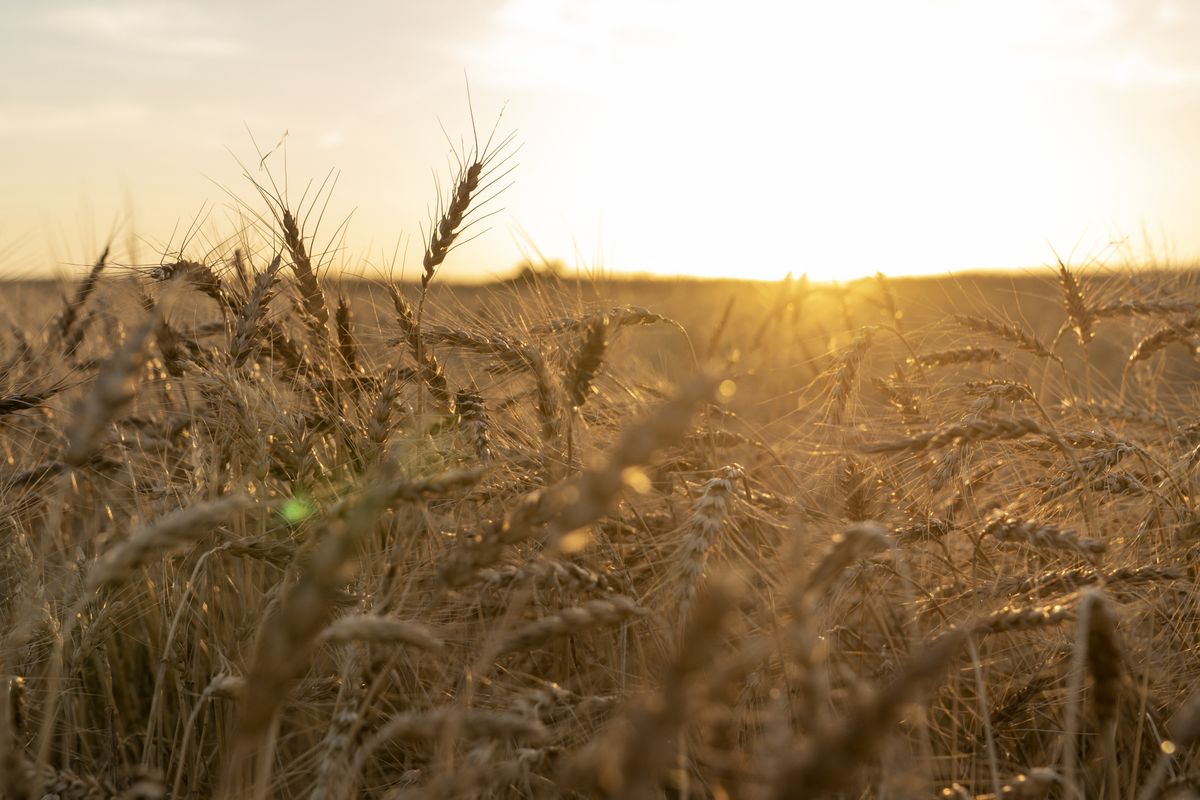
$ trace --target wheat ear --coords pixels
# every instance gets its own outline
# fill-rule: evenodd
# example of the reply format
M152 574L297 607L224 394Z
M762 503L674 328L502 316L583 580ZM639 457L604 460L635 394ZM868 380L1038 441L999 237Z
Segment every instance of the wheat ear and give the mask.
M256 275L253 286L236 320L229 354L230 362L235 366L241 367L258 346L261 333L261 326L269 303L274 295L281 263L281 256L277 254L266 270Z
M965 315L956 315L955 320L963 327L972 332L991 336L1010 343L1019 349L1039 357L1061 362L1060 357L1053 353L1046 344L1029 332L1013 323L1001 322L985 318Z
M828 371L830 390L827 419L832 424L841 424L849 401L853 392L862 363L871 345L874 330L868 328L861 331L851 345L837 357L833 365Z
M452 411L453 398L441 365L433 353L429 351L422 340L418 318L412 307L396 286L389 284L388 289L396 314L397 323L413 357L417 363L417 370L422 383L442 411Z
M700 495L694 503L676 559L680 572L677 602L679 625L685 626L698 591L710 550L720 535L729 517L738 481L744 477L740 467L733 465L722 469L719 475L706 481L701 490Z
M1068 319L1068 324L1075 333L1080 344L1085 345L1091 341L1094 336L1093 326L1095 319L1094 314L1087 304L1081 284L1075 274L1060 260L1058 264L1059 269L1058 278Z
M318 324L309 326L311 330L318 332L321 337L327 334L329 317L327 302L312 265L311 259L306 249L302 234L295 219L290 210L283 208L281 221L284 237L284 243L292 259L292 268L298 282L303 311Z
M94 591L103 586L128 581L135 571L157 557L203 537L232 517L252 507L254 503L251 498L240 495L231 495L211 501L196 504L164 515L130 535L128 539L105 553L89 570L85 585L88 591Z
M338 341L338 351L344 365L351 374L355 375L360 372L359 359L359 346L354 331L354 323L349 301L342 295L338 302L335 313L335 325Z
M1047 435L1041 425L1031 418L1020 417L1015 418L988 420L979 419L908 437L865 444L858 448L865 453L918 452L958 444L964 444L982 441L1015 439L1030 435Z
M341 645L359 642L364 643L400 644L431 652L437 652L443 650L443 642L425 626L419 623L368 614L357 614L338 618L325 628L317 637L319 642L328 644Z
M806 751L783 766L775 780L770 796L779 800L796 797L819 798L832 796L850 783L856 768L874 755L902 712L903 708L957 656L966 641L966 632L952 631L937 638L925 646L902 667L892 681L850 709L842 724L816 735Z
M566 383L569 397L574 408L580 408L594 390L593 380L603 361L606 348L609 322L607 317L602 316L588 325L582 342L570 366Z
M71 340L73 332L79 313L93 292L106 265L110 250L110 246L106 246L87 274L79 283L72 299L64 304L64 308L55 320L54 327L59 340L65 343Z
M499 654L523 651L543 646L556 639L580 633L593 628L617 625L633 617L642 616L647 612L633 599L619 595L609 595L572 608L568 608L529 623L513 631L504 638L499 646Z
M488 420L482 395L477 390L463 389L457 392L455 398L455 408L459 418L460 425L466 434L479 460L483 463L488 463L492 457Z
M1106 542L1102 540L1081 538L1075 530L1061 529L1056 526L1017 518L997 512L984 528L984 534L1003 542L1008 542L1028 544L1034 547L1050 549L1072 550L1088 557L1104 553L1106 549Z
M75 421L68 431L68 445L63 459L70 467L81 467L99 450L104 429L133 398L136 374L142 363L146 339L154 327L156 317L152 316L130 333L125 342L102 367L91 388L77 409Z
M397 466L385 462L361 492L336 504L330 510L309 552L303 555L297 580L286 589L276 610L261 627L253 665L247 677L247 689L240 713L235 756L226 763L222 786L227 797L235 790L234 781L246 759L257 753L261 770L270 772L269 749L262 744L294 678L306 668L314 642L331 619L334 606L344 584L345 570L355 557L363 540L370 536L384 510L397 501L413 501L458 489L478 479L477 473L451 473L415 482L397 475ZM258 786L267 786L268 774L257 775Z

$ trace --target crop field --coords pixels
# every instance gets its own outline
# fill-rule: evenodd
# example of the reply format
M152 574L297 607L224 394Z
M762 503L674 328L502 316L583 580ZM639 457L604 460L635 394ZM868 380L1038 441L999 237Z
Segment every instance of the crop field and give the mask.
M1197 605L1200 295L1192 273L1061 265L1014 275L776 283L576 279L530 269L522 278L484 286L455 285L453 244L480 179L472 166L451 187L413 283L340 279L287 201L266 192L258 221L220 243L135 268L106 253L72 282L5 284L0 295L0 673L0 797L24 798L706 798L1077 798L1115 800L1194 797L1200 774L1200 609Z

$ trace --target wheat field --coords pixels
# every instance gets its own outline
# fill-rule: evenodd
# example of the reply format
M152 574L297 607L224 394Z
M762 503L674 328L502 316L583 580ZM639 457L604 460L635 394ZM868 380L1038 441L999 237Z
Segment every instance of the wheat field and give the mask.
M343 280L286 197L264 190L251 225L150 267L123 266L105 250L75 283L5 285L0 356L0 671L0 794L5 798L546 798L1180 798L1197 796L1200 651L1195 562L1200 526L1195 500L1200 292L1188 272L1065 266L1017 276L772 283L628 281L537 273L485 287L453 286L454 247L494 166L485 154L467 160L429 226L417 282Z

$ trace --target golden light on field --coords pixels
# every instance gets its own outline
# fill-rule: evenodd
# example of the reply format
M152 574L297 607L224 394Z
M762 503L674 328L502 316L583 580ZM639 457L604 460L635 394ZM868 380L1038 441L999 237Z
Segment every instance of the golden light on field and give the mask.
M1200 269L1093 270L1094 262L1176 264L1200 254L1200 5L1154 0L803 0L672 0L286 0L0 0L0 791L0 797L350 798L435 797L828 798L1181 797L1200 766L1200 596L1196 595ZM663 280L587 280L608 273L657 273ZM1014 273L943 276L994 266Z
M0 47L22 70L6 70L0 102L0 140L10 173L0 237L6 272L32 272L54 261L82 262L116 222L142 236L144 260L211 202L207 228L228 230L222 186L249 195L229 151L256 162L246 128L269 148L287 130L288 173L296 184L335 168L342 175L328 213L339 220L355 210L340 265L369 271L388 261L400 236L416 234L434 194L429 170L443 164L447 149L438 121L455 141L470 134L462 77L465 69L483 128L507 102L502 126L518 129L522 147L513 185L492 207L491 232L461 249L447 277L500 274L536 252L585 269L777 279L788 271L826 278L1038 265L1061 253L1112 254L1112 241L1169 245L1181 259L1200 254L1199 187L1200 57L1190 44L1200 29L1200 12L1182 2L921 2L787 3L755 0L737 6L657 1L476 0L447 8L377 3L345 8L306 0L285 15L228 4L67 2L0 9Z

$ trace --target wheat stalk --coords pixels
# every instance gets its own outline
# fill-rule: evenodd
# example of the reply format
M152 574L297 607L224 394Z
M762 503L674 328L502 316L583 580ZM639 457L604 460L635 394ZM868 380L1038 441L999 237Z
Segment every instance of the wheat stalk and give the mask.
M840 424L852 393L863 361L871 345L873 334L872 329L864 329L858 335L852 344L841 353L827 372L830 387L827 418L831 424Z
M1148 565L1144 566L1122 567L1109 570L1099 570L1093 567L1077 567L1035 576L1016 578L1001 584L1002 590L1014 594L1036 593L1045 594L1067 591L1098 583L1111 587L1126 584L1141 584L1181 580L1187 577L1187 571L1177 567Z
M254 501L247 496L231 495L211 501L200 503L168 513L131 534L129 538L104 554L89 570L85 586L91 592L103 586L124 582L130 579L134 572L160 556L208 535L229 519L253 507Z
M1099 555L1105 552L1107 545L1106 541L1095 539L1081 539L1076 531L1055 526L1017 518L997 512L984 528L984 534L1004 542L1019 542L1041 548L1067 550L1072 550L1087 556Z
M37 409L64 389L66 385L61 385L35 392L24 392L0 397L0 418L22 411Z
M1063 262L1059 261L1058 266L1058 276L1064 304L1068 318L1068 323L1077 336L1080 345L1087 345L1094 336L1093 326L1095 319L1093 312L1086 302L1080 282L1075 275Z
M355 336L353 318L349 302L345 297L339 297L335 313L335 325L338 342L338 351L342 361L348 371L353 375L360 373L359 356L359 345Z
M575 317L566 317L535 325L530 328L530 333L537 334L571 332L592 327L603 320L613 328L644 325L663 324L682 329L678 322L641 306L623 305Z
M608 796L640 799L657 796L655 788L672 755L673 744L691 714L703 708L711 688L706 682L706 671L719 650L723 635L736 607L740 590L728 579L709 582L698 598L675 653L666 664L654 694L628 711L620 723L572 758L565 772L569 785L578 789L596 789Z
M1183 322L1163 327L1145 336L1138 341L1128 357L1127 366L1131 367L1139 362L1144 361L1170 344L1177 342L1187 343L1190 349L1195 353L1198 348L1194 343L1200 328L1200 317L1193 317Z
M477 391L462 389L455 394L455 408L459 418L459 422L471 443L477 457L483 464L492 460L488 420L482 395Z
M479 187L484 165L483 160L475 160L458 176L450 200L430 234L423 261L422 290L426 289L437 269L444 261L460 231L464 219L476 191Z
M54 328L59 340L65 343L72 341L72 337L79 313L97 286L101 273L105 269L111 246L106 246L92 266L87 274L79 283L72 299L64 303L64 307L54 322ZM74 346L65 344L64 352L69 353L74 351ZM75 346L79 342L74 340Z
M359 679L357 671L351 667L349 679L339 694L338 701L322 744L322 753L316 769L316 783L309 795L309 800L338 800L349 795L352 789L351 761L353 749L357 743L357 734L362 716L361 710L362 692L356 684Z
M616 588L611 578L606 573L599 573L568 561L539 559L523 565L480 570L477 574L478 581L485 587L496 589L506 589L525 582L550 583L560 588L577 591L614 592Z
M814 597L829 586L853 563L874 553L892 547L892 541L883 526L878 523L869 521L856 523L834 537L831 547L803 584L799 594Z
M1030 435L1047 435L1041 425L1031 418L1020 417L1008 419L975 420L912 436L860 445L859 450L866 453L916 452L943 447L954 444L966 444L984 441L1014 439Z
M633 599L619 595L609 595L571 608L564 609L518 628L505 636L498 646L499 654L523 651L541 647L558 638L580 634L592 628L614 626L634 617L642 616L647 612Z
M436 652L443 650L443 641L435 635L424 625L408 621L368 614L357 614L338 618L321 631L317 638L317 642L335 645L344 645L354 643L401 644L427 651Z
M286 589L274 614L269 617L260 632L254 663L248 675L245 701L241 708L237 756L227 764L223 782L225 795L233 790L233 782L244 760L263 747L263 741L293 679L297 677L307 663L312 646L329 621L343 582L344 570L356 555L364 539L368 537L386 508L398 501L415 502L432 495L455 490L479 480L477 473L451 473L415 482L395 475L395 466L385 464L360 493L334 506L326 516L321 535L303 559L297 580Z
M661 448L684 439L694 412L716 392L716 380L709 376L697 376L685 384L673 400L663 404L643 420L623 432L603 463L549 490L537 490L522 497L500 522L455 551L439 571L450 586L464 586L479 569L490 567L500 559L505 547L530 538L541 532L541 538L548 546L557 547L566 534L579 530L599 519L639 467L646 465Z
M236 319L229 355L230 363L237 367L241 367L257 347L261 333L261 325L269 304L274 295L281 263L281 256L277 254L266 270L256 275L253 287Z
M955 315L955 320L963 327L972 332L988 335L1013 344L1019 349L1033 354L1039 357L1061 362L1061 358L1052 352L1049 347L1032 334L1017 325L968 315Z
M1192 301L1158 301L1119 300L1099 305L1092 308L1092 314L1098 319L1107 319L1116 317L1137 316L1163 316L1180 313L1188 313L1193 314L1200 310L1200 303Z
M67 435L68 443L64 458L65 463L72 467L80 467L95 455L101 444L100 439L105 428L133 398L135 374L142 364L145 341L154 326L155 319L153 315L131 332L125 342L102 367L91 388L76 410L76 418Z
M709 550L713 547L729 519L738 483L744 476L742 469L735 464L721 470L718 475L705 482L699 496L693 504L683 537L676 556L679 572L678 594L674 605L678 609L677 616L680 626L685 626L697 594L709 555Z
M396 286L389 284L388 290L396 312L397 322L413 356L417 363L418 374L423 384L441 410L451 411L453 399L442 366L435 356L424 346L421 336L421 330L417 315Z
M965 632L949 632L928 643L902 667L890 682L851 708L842 723L816 735L806 750L783 765L773 783L770 796L781 799L799 796L815 798L831 796L851 783L856 767L873 757L906 704L919 695L923 686L931 682L958 655L966 639Z
M1120 646L1117 635L1115 617L1104 595L1096 590L1090 590L1084 600L1090 607L1087 630L1087 667L1093 681L1093 703L1097 718L1102 727L1114 720L1120 696L1124 669Z
M968 346L964 347L918 354L909 358L907 364L924 368L932 368L964 364L993 362L1002 360L1003 356L997 349L988 347Z
M568 369L566 384L568 396L573 406L577 409L583 405L591 393L595 390L594 383L595 376L603 361L607 345L607 336L609 321L607 317L602 316L587 326L583 339Z
M328 332L329 314L327 300L316 275L301 232L295 218L289 209L283 207L281 220L285 246L291 256L291 265L298 284L303 315L315 324L309 324L309 330L315 333L317 342L323 341Z
M360 762L383 743L392 739L413 740L431 740L439 738L450 729L470 739L515 739L535 743L546 738L546 730L540 723L525 716L502 712L475 709L435 708L424 711L408 712L396 715L386 721L362 748L359 755Z
M1008 607L988 615L972 624L970 628L974 635L981 636L1042 628L1075 619L1075 609L1069 604L1054 603L1050 605L1035 607Z

